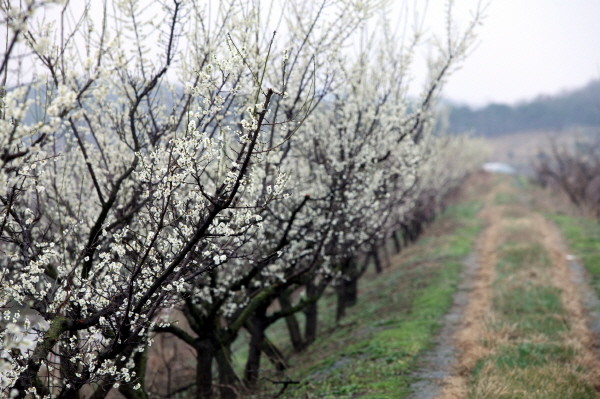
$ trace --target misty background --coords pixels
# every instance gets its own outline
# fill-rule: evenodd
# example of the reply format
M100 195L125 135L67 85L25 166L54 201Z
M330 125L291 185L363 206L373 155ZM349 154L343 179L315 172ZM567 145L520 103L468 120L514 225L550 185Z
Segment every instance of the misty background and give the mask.
M478 43L461 68L452 75L444 89L445 101L442 108L446 118L446 129L452 133L470 132L475 135L489 138L493 150L490 160L510 163L525 173L529 172L541 150L552 145L569 146L585 140L596 140L600 135L600 27L597 20L600 15L600 0L497 0L487 3L484 20L479 29ZM429 2L428 25L434 31L443 29L443 10L434 6L438 2ZM468 20L471 11L479 2L475 0L457 1L455 16L457 23Z

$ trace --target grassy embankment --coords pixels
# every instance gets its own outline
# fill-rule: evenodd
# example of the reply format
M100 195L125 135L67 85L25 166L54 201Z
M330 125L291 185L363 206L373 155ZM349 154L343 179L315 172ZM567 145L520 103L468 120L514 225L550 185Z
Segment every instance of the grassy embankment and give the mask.
M334 322L334 297L328 297L320 304L321 324L321 333L317 341L307 351L292 358L292 368L285 374L290 378L301 382L287 389L283 398L335 398L340 397L389 398L401 398L407 394L412 379L410 375L419 354L430 345L439 326L439 320L450 306L464 260L471 251L476 237L483 224L475 217L481 206L481 202L470 199L449 207L418 242L392 258L391 266L379 275L372 274L360 281L359 303L351 308L347 317L338 325ZM285 332L282 326L276 326L270 333L273 341L286 342Z

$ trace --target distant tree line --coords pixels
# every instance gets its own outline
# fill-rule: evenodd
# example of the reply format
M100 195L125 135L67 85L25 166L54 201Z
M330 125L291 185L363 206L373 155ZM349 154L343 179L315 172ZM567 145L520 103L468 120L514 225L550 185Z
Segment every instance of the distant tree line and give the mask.
M531 101L518 104L514 106L494 103L480 109L474 109L468 106L449 106L449 130L454 133L473 131L477 134L488 136L497 136L502 134L522 131L541 130L560 131L570 127L579 126L600 126L600 80L596 80L579 89L554 96L544 96Z

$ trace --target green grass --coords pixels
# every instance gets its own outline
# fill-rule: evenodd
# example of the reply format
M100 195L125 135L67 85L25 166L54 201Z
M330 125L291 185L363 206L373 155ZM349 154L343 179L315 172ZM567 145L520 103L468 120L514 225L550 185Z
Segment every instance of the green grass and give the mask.
M534 240L526 241L514 241L509 235L499 249L499 260L496 266L496 278L493 288L493 308L498 317L496 322L502 325L511 325L515 333L523 337L532 334L540 334L555 338L569 328L560 315L564 314L560 290L552 286L542 285L543 279L536 275L547 271L551 264L548 254L541 244Z
M476 215L481 206L480 202L467 202L449 208L430 229L431 233L425 240L421 240L410 249L411 256L404 258L401 265L396 264L382 274L361 282L359 303L350 310L348 315L338 327L333 321L334 299L328 297L322 304L321 311L323 331L317 341L306 352L292 358L293 368L286 373L291 378L301 381L300 385L288 388L283 398L329 398L348 397L375 398L402 398L408 394L412 380L411 374L419 354L430 346L433 337L440 326L439 321L451 304L465 257L470 253L476 236L482 226ZM273 332L273 336L279 336L281 332Z
M560 291L554 287L526 283L521 286L508 290L500 290L494 297L493 305L502 322L511 325L519 336L525 336L538 334L553 338L557 338L569 328L562 316L564 312L560 296Z
M536 243L525 243L508 241L508 242L501 246L501 258L496 267L496 270L500 278L506 278L523 268L523 265L534 264L541 268L548 268L550 265L550 261L546 252L540 244Z
M527 177L523 175L513 175L513 185L518 189L522 190L526 190L530 188L532 183L530 179L530 178Z
M549 362L567 362L573 360L575 353L571 347L557 343L549 343L543 342L539 343L529 342L523 342L516 345L506 346L498 350L494 357L495 366L498 368L509 369L519 368L521 369L534 366L541 366Z
M600 295L600 226L597 221L583 218L556 214L548 216L561 230L569 246L579 258L588 272L591 280L590 283L598 295Z
M509 205L518 202L518 197L512 192L500 192L495 196L494 203L497 205Z
M411 376L420 354L430 346L443 315L448 309L457 285L462 264L482 226L476 215L482 204L477 202L468 202L452 207L436 221L426 236L404 253L401 265L396 264L381 275L372 275L360 281L359 302L338 326L335 322L335 297L330 293L319 303L320 331L318 340L305 352L291 357L291 367L282 379L299 380L300 384L289 387L282 398L405 398L410 392ZM493 197L493 204L501 204L506 230L498 249L499 259L492 288L492 316L489 323L490 332L501 338L486 338L486 348L491 351L479 361L469 376L468 397L474 399L504 399L531 398L535 399L596 398L596 392L588 382L578 362L579 352L565 339L569 334L570 325L561 301L561 291L553 285L549 277L551 264L547 250L543 247L527 219L531 217L530 202L520 200L527 197L528 192L505 192ZM562 228L571 247L579 255L591 274L596 288L600 289L600 228L597 224L556 214L552 219ZM283 322L268 331L269 337L284 349L287 345L287 333ZM277 389L266 383L260 397L273 396ZM513 181L514 190L526 190L530 188L527 182Z

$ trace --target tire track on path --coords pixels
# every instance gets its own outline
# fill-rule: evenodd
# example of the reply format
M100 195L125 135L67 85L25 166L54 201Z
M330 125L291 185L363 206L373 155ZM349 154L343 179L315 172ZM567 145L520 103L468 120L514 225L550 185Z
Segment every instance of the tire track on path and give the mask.
M555 285L561 289L563 305L570 316L570 322L572 335L568 338L569 344L575 347L580 357L579 361L589 372L588 378L591 384L595 386L597 391L600 387L600 357L598 351L598 335L589 327L600 322L596 319L599 315L586 308L585 304L590 305L594 302L599 302L592 289L583 278L578 278L574 265L569 266L569 260L571 256L567 250L563 237L557 227L551 222L538 213L533 215L541 232L544 245L551 258L553 275L552 279Z
M461 278L461 282L453 299L453 306L443 320L443 326L435 341L434 348L424 355L420 369L414 374L418 381L411 387L414 392L409 399L461 398L466 391L466 381L459 370L469 370L479 357L485 354L486 350L475 337L482 328L491 298L490 286L493 280L494 272L493 266L497 260L496 245L499 233L500 215L491 203L496 191L489 192L484 207L477 216L485 221L485 227L476 244L474 253L465 260L465 266Z

